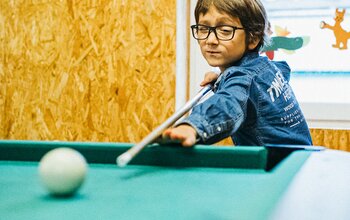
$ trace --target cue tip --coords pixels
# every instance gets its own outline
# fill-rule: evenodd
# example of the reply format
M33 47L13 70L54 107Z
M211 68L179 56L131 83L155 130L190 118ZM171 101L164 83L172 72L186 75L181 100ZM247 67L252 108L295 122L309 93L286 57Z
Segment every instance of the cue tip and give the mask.
M127 153L124 153L117 157L116 162L119 167L125 167L129 162L132 158L132 155L130 153L126 152Z

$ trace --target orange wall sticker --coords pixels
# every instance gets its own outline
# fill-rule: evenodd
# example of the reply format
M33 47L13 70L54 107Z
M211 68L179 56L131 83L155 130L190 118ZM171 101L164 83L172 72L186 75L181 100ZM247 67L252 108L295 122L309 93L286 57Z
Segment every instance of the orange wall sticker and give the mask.
M344 20L344 17L346 10L344 9L340 11L338 7L335 12L335 18L334 16L335 23L333 26L326 23L327 22L321 21L320 28L323 29L328 29L332 30L336 39L336 40L335 44L331 45L335 48L341 49L342 50L347 49L347 44L348 40L350 37L350 32L347 32L341 25L341 24Z

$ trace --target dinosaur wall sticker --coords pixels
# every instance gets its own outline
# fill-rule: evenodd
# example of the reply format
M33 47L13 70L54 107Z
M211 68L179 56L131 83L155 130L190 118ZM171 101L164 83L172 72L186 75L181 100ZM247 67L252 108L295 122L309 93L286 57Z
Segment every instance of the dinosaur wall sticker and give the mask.
M262 48L261 52L266 54L267 57L271 60L273 60L275 51L281 50L288 54L292 54L297 50L305 46L309 43L310 39L311 38L307 36L293 37L289 37L287 36L291 33L286 29L288 28L283 28L279 26L275 26L275 28L276 36L272 36L270 40L270 43ZM268 31L271 36L273 33L270 25L269 23Z
M321 21L320 26L321 29L329 29L333 31L336 41L332 46L341 50L347 49L348 48L347 45L348 41L350 38L350 32L346 31L341 25L341 24L344 20L346 9L344 9L340 11L338 7L335 12L335 18L334 16L335 23L333 26L326 23L327 22Z

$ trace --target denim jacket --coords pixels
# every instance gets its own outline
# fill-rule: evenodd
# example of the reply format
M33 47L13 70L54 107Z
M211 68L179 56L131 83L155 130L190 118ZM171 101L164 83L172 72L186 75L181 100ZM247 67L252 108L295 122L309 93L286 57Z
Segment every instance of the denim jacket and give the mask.
M195 106L192 110L191 114L181 122L192 126L197 132L200 143L211 144L230 136L236 145L247 145L262 146L268 144L281 144L312 145L309 129L297 100L289 84L290 74L290 68L286 62L281 62L269 61L266 57L260 56L257 52L248 53L239 61L222 73L215 84L214 94L205 101Z

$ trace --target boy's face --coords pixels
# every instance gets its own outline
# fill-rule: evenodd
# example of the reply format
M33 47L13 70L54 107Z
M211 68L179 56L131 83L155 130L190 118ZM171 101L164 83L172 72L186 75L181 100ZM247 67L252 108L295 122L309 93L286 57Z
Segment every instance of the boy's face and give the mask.
M245 31L241 29L236 29L233 39L226 41L218 40L213 32L211 32L208 38L204 40L198 40L203 56L207 60L208 64L214 67L219 67L222 72L227 68L233 63L241 59L247 48L246 41L246 35ZM200 14L199 17L198 24L205 25L213 27L220 25L227 25L239 27L242 27L242 25L239 18L230 16L225 13L221 13L213 6L211 6L206 14ZM248 49L255 45L248 45Z

